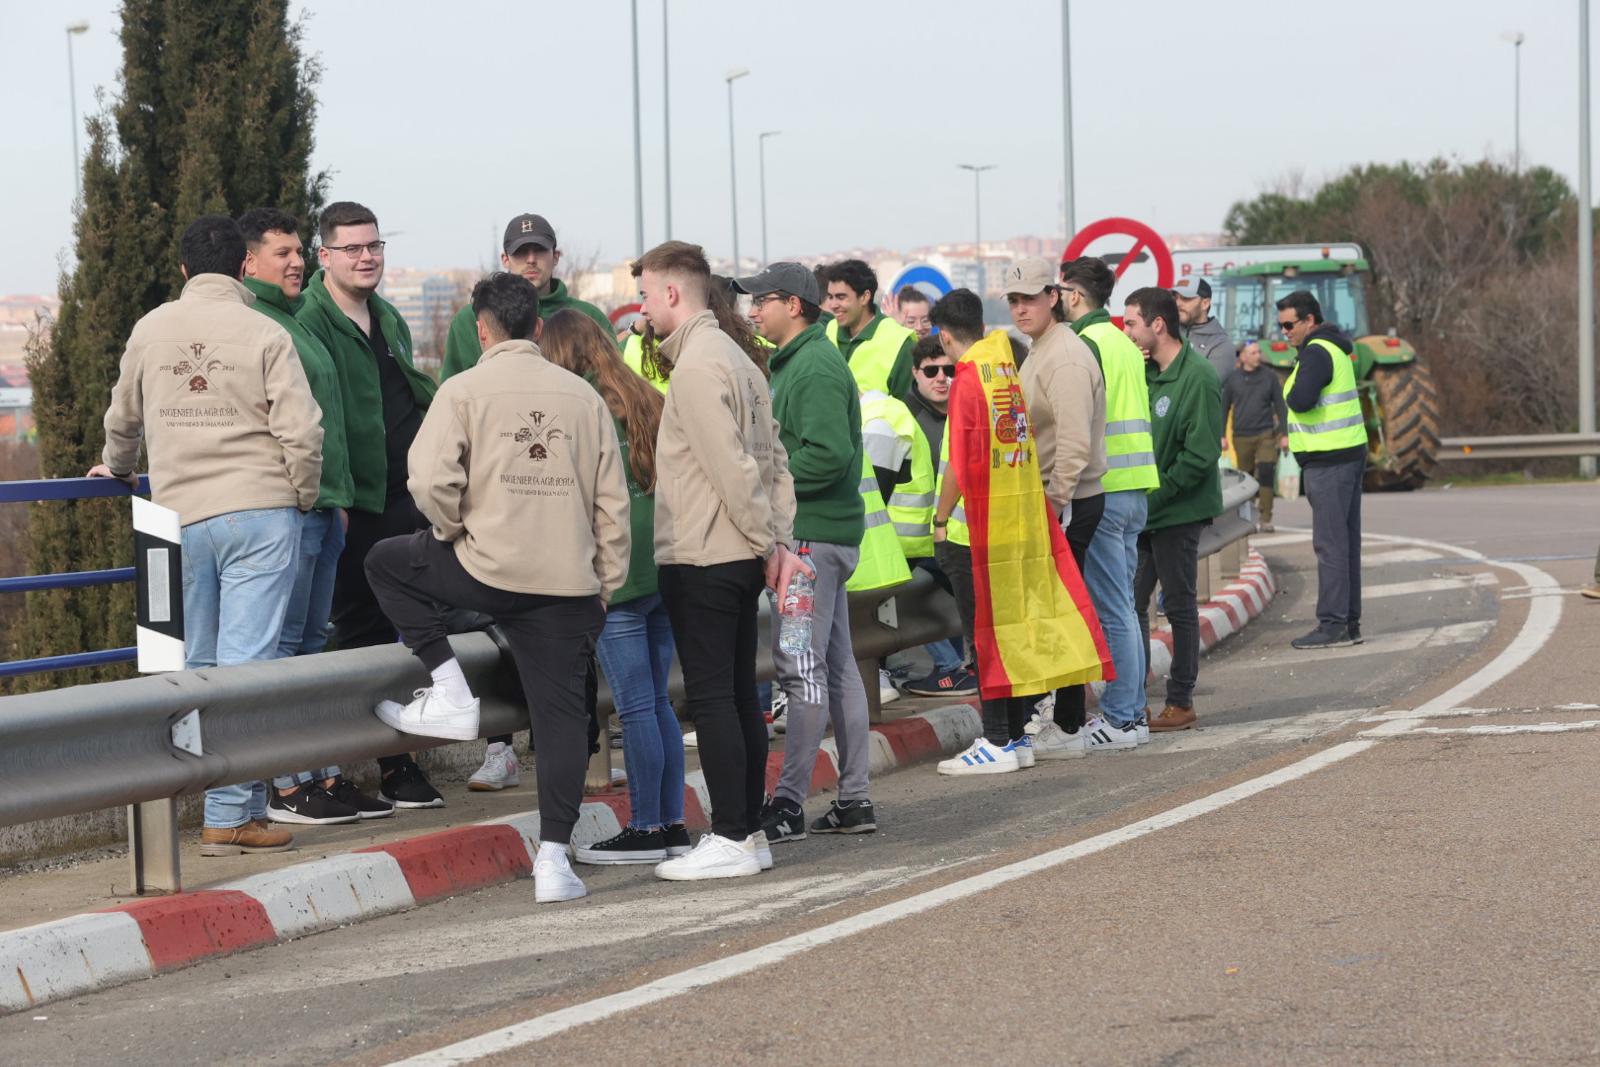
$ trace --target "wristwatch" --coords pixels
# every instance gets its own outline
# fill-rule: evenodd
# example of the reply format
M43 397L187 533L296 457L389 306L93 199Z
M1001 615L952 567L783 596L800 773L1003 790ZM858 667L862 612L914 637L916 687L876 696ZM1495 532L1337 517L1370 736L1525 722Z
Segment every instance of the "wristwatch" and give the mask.
M934 519L931 526L936 529L943 529L947 528L949 519L942 520Z

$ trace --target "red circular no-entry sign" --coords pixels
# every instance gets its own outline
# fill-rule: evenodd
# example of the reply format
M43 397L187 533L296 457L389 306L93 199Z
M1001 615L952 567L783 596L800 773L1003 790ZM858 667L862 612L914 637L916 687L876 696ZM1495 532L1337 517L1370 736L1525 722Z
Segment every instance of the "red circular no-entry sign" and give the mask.
M1137 220L1123 217L1109 217L1091 223L1084 227L1072 238L1063 254L1062 264L1083 256L1089 246L1104 237L1123 236L1131 239L1131 245L1125 253L1114 253L1102 256L1113 268L1115 276L1120 281L1127 270L1141 259L1141 254L1147 250L1154 263L1156 272L1155 287L1170 288L1174 282L1175 270L1171 253L1159 234L1149 226ZM1120 327L1120 315L1116 319Z
M608 317L614 326L619 325L623 319L640 313L642 309L640 303L631 303L619 307L610 313Z

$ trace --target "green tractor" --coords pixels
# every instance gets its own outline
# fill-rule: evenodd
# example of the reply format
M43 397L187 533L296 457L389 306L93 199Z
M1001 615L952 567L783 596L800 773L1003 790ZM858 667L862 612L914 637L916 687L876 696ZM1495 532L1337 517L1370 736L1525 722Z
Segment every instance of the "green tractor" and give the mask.
M1276 301L1296 290L1309 290L1318 300L1326 320L1338 325L1355 340L1354 367L1368 432L1368 461L1364 487L1369 491L1419 489L1433 473L1439 444L1437 399L1433 380L1412 345L1393 334L1373 334L1367 315L1366 285L1371 270L1365 259L1324 259L1260 262L1224 270L1217 279L1213 310L1238 345L1259 337L1264 360L1286 379L1294 364L1296 353L1276 328Z

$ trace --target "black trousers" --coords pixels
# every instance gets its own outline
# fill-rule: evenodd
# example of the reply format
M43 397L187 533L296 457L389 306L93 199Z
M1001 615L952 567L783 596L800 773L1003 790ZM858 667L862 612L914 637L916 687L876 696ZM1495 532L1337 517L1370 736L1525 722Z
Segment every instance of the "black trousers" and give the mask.
M436 540L429 530L381 541L368 552L365 570L375 597L405 643L431 672L454 656L448 640L450 609L465 609L492 615L510 647L527 703L534 745L542 840L566 844L578 817L588 756L589 713L586 704L586 678L606 612L599 596L563 597L510 592L485 585L465 570L451 545Z
M1151 600L1158 580L1162 588L1166 614L1173 633L1172 661L1167 683L1166 703L1191 709L1199 664L1199 632L1196 593L1198 540L1206 523L1194 522L1145 531L1138 538L1138 562L1135 580L1134 597L1141 635L1141 647L1148 657L1150 626L1149 616Z
M340 650L393 643L396 636L395 627L385 615L371 589L364 566L372 547L388 538L411 534L429 526L409 495L404 492L387 497L382 513L349 509L345 548L337 563L332 613L336 644ZM378 758L380 772L386 775L411 759L409 753Z
M935 543L935 559L949 580L963 631L964 654L969 671L977 674L975 638L975 599L971 547L947 541ZM1001 746L1022 735L1036 697L981 699L981 711L984 735L991 743Z
M712 807L712 833L738 842L759 828L768 752L767 728L757 702L755 674L759 598L765 583L762 562L752 559L706 566L662 565L659 569L659 588L670 622L684 681L686 711L697 732L698 749Z
M1072 500L1071 519L1064 531L1069 548L1081 575L1086 554L1104 512L1104 493L1085 498ZM1075 732L1086 724L1086 686L1080 684L1061 688L1055 692L1054 722L1068 732Z
M1365 457L1355 461L1330 464L1311 463L1302 466L1301 482L1312 511L1313 546L1318 566L1318 588L1317 611L1319 626L1334 629L1360 625L1362 610L1361 579L1361 506Z

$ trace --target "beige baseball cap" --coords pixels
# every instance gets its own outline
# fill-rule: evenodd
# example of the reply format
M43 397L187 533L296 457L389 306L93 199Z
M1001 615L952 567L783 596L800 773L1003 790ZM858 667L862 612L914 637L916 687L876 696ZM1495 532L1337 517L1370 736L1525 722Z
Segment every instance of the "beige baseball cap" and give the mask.
M1041 257L1027 257L1014 262L1005 270L1003 290L1006 294L1016 294L1028 296L1037 295L1046 289L1057 285L1054 267L1050 261Z

